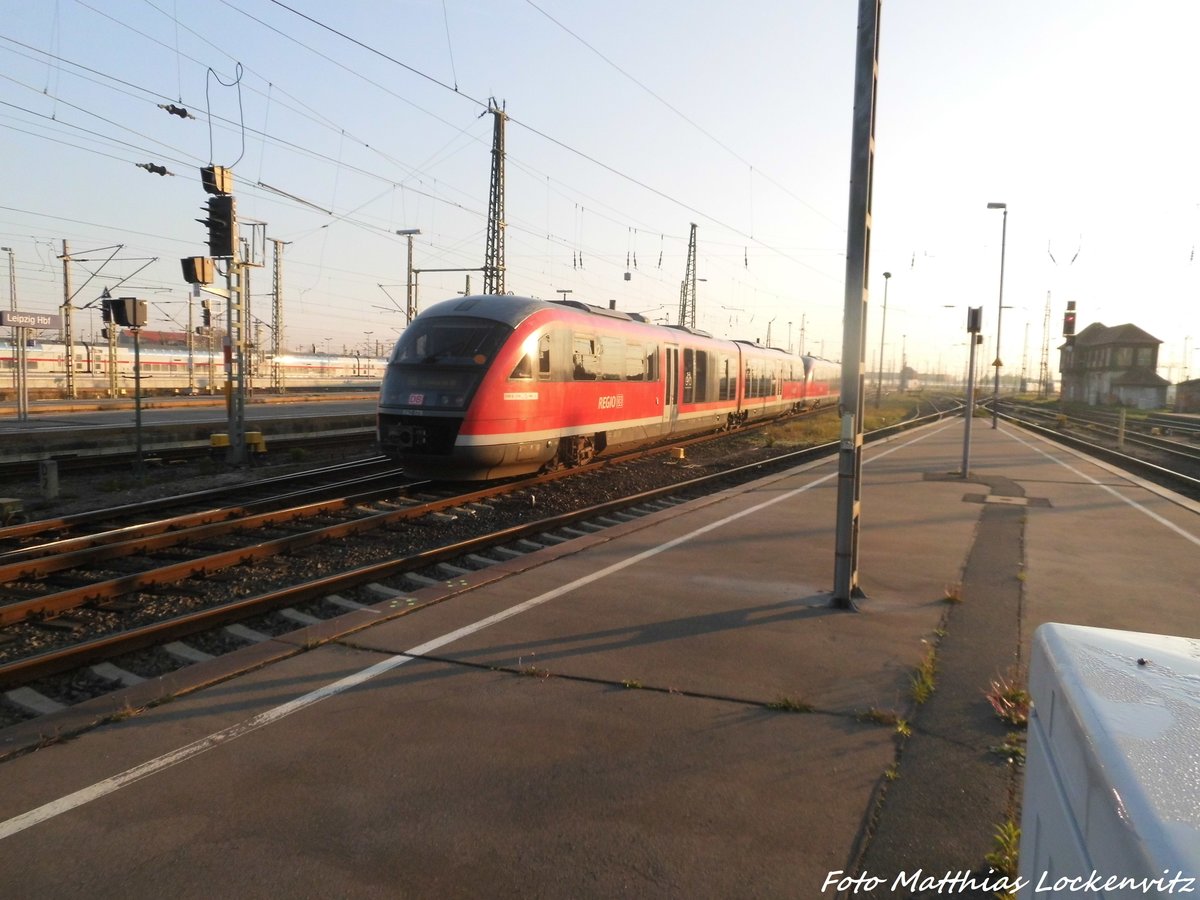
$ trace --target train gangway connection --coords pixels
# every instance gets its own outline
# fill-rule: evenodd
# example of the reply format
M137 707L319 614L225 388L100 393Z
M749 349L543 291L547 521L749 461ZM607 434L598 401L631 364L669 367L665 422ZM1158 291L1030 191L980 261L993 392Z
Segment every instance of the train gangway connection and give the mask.
M34 752L15 752L37 738L18 726L0 733L0 895L101 897L218 896L733 897L908 896L892 888L984 871L1023 774L996 750L1014 730L993 715L988 686L1029 663L1034 628L1048 621L1199 639L1200 505L1008 425L976 429L969 478L960 477L963 421L955 418L866 448L859 580L867 596L856 611L832 609L836 461L807 465L424 588L415 596L455 595L414 615L400 615L402 596L274 640L309 649L268 665L261 645L174 673L175 700L143 709L147 684L105 699L112 722L81 730L80 709L36 721L45 744ZM920 706L911 698L922 671L934 690Z

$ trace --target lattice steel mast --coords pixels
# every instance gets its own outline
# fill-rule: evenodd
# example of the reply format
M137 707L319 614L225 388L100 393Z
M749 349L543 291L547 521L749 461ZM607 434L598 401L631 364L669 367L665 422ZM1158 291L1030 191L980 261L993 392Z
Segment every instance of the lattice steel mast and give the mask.
M696 324L696 233L697 227L695 223L691 223L689 243L685 276L681 285L680 302L678 324L693 328Z
M1051 385L1049 363L1050 319L1051 313L1051 295L1048 290L1044 309L1043 332L1040 360L1038 398L1045 399L1051 390Z
M505 293L504 202L504 124L506 120L504 109L495 105L495 100L490 100L488 112L494 114L492 164L484 271L484 282L483 293L492 295Z

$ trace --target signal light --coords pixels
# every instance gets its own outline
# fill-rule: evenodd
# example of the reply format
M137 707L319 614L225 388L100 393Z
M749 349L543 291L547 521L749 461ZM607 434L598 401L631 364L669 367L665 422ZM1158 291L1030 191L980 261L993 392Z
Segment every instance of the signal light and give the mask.
M202 317L203 325L206 329L211 327L211 306L209 300L202 300Z
M218 195L210 198L207 202L208 218L196 220L209 227L208 245L211 256L229 258L237 256L237 235L236 204L235 197L228 195Z
M205 285L213 283L215 279L215 272L213 260L207 257L188 257L180 260L184 278L188 283Z
M967 332L978 334L981 330L982 320L982 307L968 307Z
M212 194L225 195L233 193L233 172L226 167L216 166L201 168L202 183L206 192Z
M123 327L136 328L144 326L147 320L147 305L146 301L133 298L113 298L109 297L102 300L102 317L105 322L112 322Z
M1068 337L1074 337L1076 330L1076 314L1074 301L1069 301L1067 305L1067 309L1064 315L1063 326L1063 336Z

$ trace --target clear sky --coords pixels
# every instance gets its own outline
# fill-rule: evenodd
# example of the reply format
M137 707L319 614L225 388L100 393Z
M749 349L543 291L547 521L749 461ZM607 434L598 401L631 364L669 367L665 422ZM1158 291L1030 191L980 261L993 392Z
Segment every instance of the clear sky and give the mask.
M189 294L178 259L206 253L199 166L233 166L240 216L266 222L266 237L285 241L284 296L286 346L338 350L389 345L403 325L406 242L394 230L418 227L413 263L418 269L479 268L485 251L493 98L506 105L507 290L521 294L578 299L676 321L690 222L698 225L698 326L719 335L767 341L840 357L857 0L572 0L0 0L0 242L13 249L20 310L53 312L63 298L62 241L70 243L75 306L86 307L105 288L151 301L151 328L184 328ZM903 355L918 371L963 371L966 306L983 305L988 354L994 353L1003 217L988 202L1008 204L1001 353L1006 372L1037 371L1046 332L1054 371L1066 300L1077 301L1079 326L1132 322L1162 340L1160 373L1175 380L1200 373L1200 176L1194 36L1200 32L1200 4L1189 0L1011 0L883 0L866 367L876 370L881 336L888 369ZM419 281L421 307L465 290L467 273L424 273ZM269 325L270 268L253 276L253 313ZM80 337L96 335L100 316L92 308L77 315ZM889 271L887 323L880 335L885 271ZM171 115L158 104L185 107L194 118ZM150 174L136 164L165 165L171 175Z

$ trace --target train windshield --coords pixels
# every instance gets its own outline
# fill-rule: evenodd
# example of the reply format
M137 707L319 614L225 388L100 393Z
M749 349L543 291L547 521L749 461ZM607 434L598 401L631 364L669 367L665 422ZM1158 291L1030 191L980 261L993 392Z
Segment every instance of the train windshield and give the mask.
M489 319L466 317L435 317L415 320L402 334L391 356L381 387L380 406L432 410L460 410L466 408L489 365L512 331L509 326Z
M402 333L393 352L390 363L426 365L433 364L487 366L513 329L489 318L451 317L418 318Z

